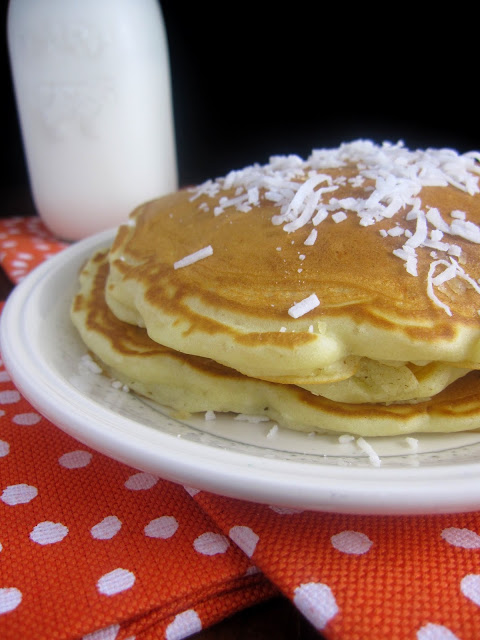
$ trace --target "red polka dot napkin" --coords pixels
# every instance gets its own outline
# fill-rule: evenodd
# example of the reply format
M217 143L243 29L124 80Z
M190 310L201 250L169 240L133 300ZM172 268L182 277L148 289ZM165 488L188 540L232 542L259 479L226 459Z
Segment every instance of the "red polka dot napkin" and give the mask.
M480 636L480 513L430 516L375 517L307 512L234 500L176 485L129 467L79 444L39 415L17 391L4 368L0 366L0 639L144 640L184 638L247 606L282 591L327 640L478 640ZM36 218L0 220L0 262L10 278L16 283L41 261L65 247L54 239Z

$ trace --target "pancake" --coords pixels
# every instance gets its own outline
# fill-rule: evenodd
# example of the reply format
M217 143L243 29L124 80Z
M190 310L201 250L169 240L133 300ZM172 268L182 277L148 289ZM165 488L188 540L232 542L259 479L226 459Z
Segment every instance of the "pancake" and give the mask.
M316 394L337 401L352 403L393 402L424 399L435 395L451 383L467 374L470 369L451 366L445 363L439 363L433 362L426 365L417 365L410 363L393 366L363 358L360 362L358 369L351 377L337 382L311 385L298 385Z
M388 404L376 403L351 404L331 401L294 385L268 382L246 376L211 359L178 352L151 339L145 329L119 320L112 312L105 301L105 288L109 272L109 248L104 249L91 257L82 269L79 279L79 290L72 303L71 314L72 320L85 344L98 360L107 374L124 383L139 394L179 411L198 412L209 411L242 413L268 417L284 427L307 432L348 432L362 436L393 435L423 432L451 432L477 428L480 416L480 371L470 372L430 399L421 402Z
M230 412L266 416L285 427L298 430L346 432L362 436L461 431L479 428L480 406L480 153L461 154L449 149L407 150L402 143L377 145L361 140L332 149L314 151L306 161L296 156L274 156L264 165L254 165L140 205L118 230L112 245L91 258L81 273L80 290L72 305L72 319L84 342L107 373L140 394L175 410Z
M455 369L480 369L480 226L479 162L476 154L459 154L451 150L408 151L401 143L376 145L368 141L354 141L335 149L314 151L306 161L294 156L274 157L265 165L254 165L196 187L174 193L141 205L119 230L108 257L110 267L104 296L112 313L121 321L146 329L151 340L181 353L210 358L249 377L303 386L317 394L343 380L344 392L330 397L357 403L362 396L367 401L406 399L401 381L386 395L373 388L362 395L352 375L370 362L371 377L380 379L382 367L402 365L407 378L416 366L430 366L431 393L437 393L456 378ZM405 394L415 400L426 396L427 384Z

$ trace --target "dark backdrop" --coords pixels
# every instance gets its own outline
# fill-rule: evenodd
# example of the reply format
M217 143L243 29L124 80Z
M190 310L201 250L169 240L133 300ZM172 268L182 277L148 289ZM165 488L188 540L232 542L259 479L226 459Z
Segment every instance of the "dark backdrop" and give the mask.
M377 8L356 5L288 2L281 11L277 2L243 2L207 3L166 0L162 3L170 50L180 185L193 184L256 161L265 162L272 153L297 153L304 156L314 147L332 146L359 137L395 141L402 139L410 147L449 146L463 151L480 148L477 89L478 71L474 17L452 4L447 15L440 12L420 14L416 6L384 4ZM28 184L13 95L3 26L2 44L1 191ZM1 18L5 24L7 2L2 0Z

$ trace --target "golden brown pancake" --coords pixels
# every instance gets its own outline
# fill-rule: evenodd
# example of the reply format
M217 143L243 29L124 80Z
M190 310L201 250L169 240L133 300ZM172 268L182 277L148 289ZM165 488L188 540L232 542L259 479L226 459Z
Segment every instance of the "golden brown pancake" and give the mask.
M333 150L313 152L309 159L273 158L267 165L250 167L194 189L181 191L140 206L119 230L109 256L110 270L105 296L110 309L120 320L146 328L152 340L181 352L208 357L252 377L312 385L326 382L326 371L333 382L344 376L345 364L364 358L390 365L431 362L480 368L480 227L480 203L477 157L445 150L408 151L401 145L377 145L359 140ZM183 267L181 261L199 253L205 257Z
M73 302L71 313L73 322L87 346L97 357L108 374L121 381L140 394L177 410L193 412L206 411L232 412L267 416L283 426L305 432L318 431L348 432L365 436L406 434L414 432L445 431L450 432L477 428L480 415L480 372L474 371L454 383L431 399L418 403L383 404L379 403L353 404L330 401L293 385L273 383L247 377L210 359L181 353L159 344L148 336L145 329L121 321L112 313L105 301L104 291L109 268L108 248L95 254L84 267L80 275L80 289Z

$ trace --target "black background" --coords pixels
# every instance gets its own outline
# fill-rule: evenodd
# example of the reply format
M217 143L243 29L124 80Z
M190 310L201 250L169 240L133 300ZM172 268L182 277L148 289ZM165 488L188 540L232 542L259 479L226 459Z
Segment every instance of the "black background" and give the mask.
M448 146L463 151L480 148L477 87L479 81L476 18L460 6L449 5L448 14L438 9L421 15L421 7L407 4L371 6L290 2L280 9L278 3L254 2L203 3L166 0L161 3L169 42L180 186L196 183L254 162L266 162L270 154L293 153L306 156L312 148L330 146L361 137L376 140L404 141L408 147ZM2 45L1 192L28 184L11 83L5 33L7 2L2 1Z

